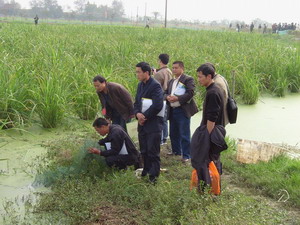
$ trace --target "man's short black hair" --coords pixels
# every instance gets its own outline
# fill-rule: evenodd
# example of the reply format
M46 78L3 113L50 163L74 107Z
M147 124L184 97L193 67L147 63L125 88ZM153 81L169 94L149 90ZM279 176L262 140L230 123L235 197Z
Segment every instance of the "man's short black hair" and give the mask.
M162 54L161 55L160 53L159 58L163 64L167 65L169 62L169 55L165 53Z
M150 65L146 62L141 62L137 64L136 67L140 67L143 72L147 72L148 70L150 76L151 74L151 69Z
M101 128L99 127L103 126L107 126L109 124L107 120L104 118L97 118L93 123L93 127Z
M215 75L215 71L213 67L207 63L203 64L197 69L197 72L203 72L201 73L207 77L210 73L212 79L213 79Z
M174 64L172 65L177 64L183 69L184 69L184 63L181 61L176 61L172 63Z
M106 79L100 75L98 75L93 78L93 82L95 82L99 81L101 83L106 82Z
M214 70L216 71L216 70L215 66L211 63L210 62L206 62L205 64L210 65L212 67L213 67Z

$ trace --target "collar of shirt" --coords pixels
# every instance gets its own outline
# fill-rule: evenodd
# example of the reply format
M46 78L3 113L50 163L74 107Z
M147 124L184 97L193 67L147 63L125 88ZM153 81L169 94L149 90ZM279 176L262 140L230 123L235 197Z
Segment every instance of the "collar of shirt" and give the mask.
M179 77L174 79L171 92L171 96L174 96L174 93L179 82L181 75ZM179 101L175 101L177 102L170 103L171 107L179 107L180 105Z
M214 82L212 83L207 87L206 86L206 90L208 90L214 86Z
M180 79L181 75L179 77L174 79L171 92L171 95L173 95L178 84Z
M167 66L164 66L156 70L157 72L163 69L168 68Z
M151 80L153 79L151 75L150 78L145 82L141 82L143 87L144 86L145 86L150 83Z

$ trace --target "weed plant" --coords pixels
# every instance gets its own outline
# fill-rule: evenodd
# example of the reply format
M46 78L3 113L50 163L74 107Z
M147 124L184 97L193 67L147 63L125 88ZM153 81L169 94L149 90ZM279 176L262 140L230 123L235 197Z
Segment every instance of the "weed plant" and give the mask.
M65 101L66 103L65 94L65 88L56 77L48 76L42 77L44 76L39 76L36 78L37 82L37 88L31 92L33 100L36 104L36 112L39 116L41 120L43 127L48 128L53 128L60 124L64 116L65 110Z
M110 81L120 83L128 89L132 96L135 96L137 81L134 70L136 64L141 61L146 61L157 67L157 56L164 51L170 55L170 63L176 60L182 60L185 64L185 73L192 76L197 80L196 70L199 65L208 61L216 64L217 72L225 76L229 83L232 84L231 72L235 70L237 75L235 86L236 94L241 96L240 100L247 104L255 104L261 92L267 91L277 96L284 96L288 90L298 93L300 85L300 67L299 46L290 41L283 40L276 35L268 35L213 31L204 31L165 29L146 29L135 27L129 27L86 25L41 24L37 26L24 23L8 23L2 25L0 53L2 57L0 64L0 84L6 88L0 90L1 107L0 112L1 125L21 123L27 118L31 118L32 112L37 113L44 127L55 127L60 125L62 118L72 115L76 115L83 119L92 119L98 108L98 101L91 83L92 78L99 73ZM196 101L201 106L201 95L195 95Z
M5 66L0 64L0 82L1 86L0 93L0 128L8 128L24 124L25 122L29 121L32 116L33 110L34 112L35 105L32 100L28 97L30 86L31 86L28 77L22 77L22 72L18 71L11 74L9 74L4 70ZM3 61L6 60L5 56Z
M90 173L94 176L102 177L104 173L108 172L104 159L98 155L88 153L87 149L90 147L100 148L97 142L87 140L79 149L75 151L73 150L56 148L45 157L48 160L43 160L43 162L40 166L39 170L33 185L36 186L42 185L47 187L54 184L59 181L63 180L69 177L77 178L78 176L87 175ZM70 147L73 145L71 143Z

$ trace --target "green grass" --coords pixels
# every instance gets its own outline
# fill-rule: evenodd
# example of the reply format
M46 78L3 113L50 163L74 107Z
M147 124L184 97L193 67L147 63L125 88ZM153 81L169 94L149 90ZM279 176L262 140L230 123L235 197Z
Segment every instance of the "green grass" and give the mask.
M82 119L92 119L99 107L97 98L91 80L96 74L101 74L110 81L117 82L125 86L134 98L138 81L134 71L135 65L141 61L146 61L157 67L157 56L164 51L170 55L170 61L181 60L185 63L185 72L196 79L196 69L200 64L209 61L215 64L218 72L226 77L230 85L232 84L231 71L236 71L235 95L240 95L240 101L247 104L255 104L260 94L267 91L277 96L283 96L289 91L298 92L300 85L300 48L298 44L286 38L281 38L276 35L268 35L214 31L203 31L167 29L156 28L147 30L139 27L59 24L41 24L37 26L25 23L6 23L1 26L1 38L0 53L3 57L0 62L0 82L6 85L0 91L0 126L9 123L16 125L29 122L33 115L38 115L44 127L54 127L59 126L63 118L75 115ZM202 100L201 94L198 90L195 98L200 108Z
M152 185L145 180L136 178L133 170L121 171L112 170L104 166L103 161L96 159L89 159L87 164L85 150L88 146L95 145L95 141L86 141L85 138L68 137L48 144L49 149L40 172L46 177L52 176L55 170L55 182L50 182L52 191L40 193L35 205L29 205L24 218L27 223L38 221L45 223L76 224L87 224L94 223L108 219L116 224L199 224L199 220L203 224L296 224L300 222L298 217L291 217L284 208L270 207L268 202L229 188L227 181L223 182L221 195L216 197L209 194L199 195L196 190L190 191L189 186L192 167L182 164L177 158L166 156L167 149L162 150L162 167L168 169L167 173L162 173L156 185ZM229 141L230 150L222 155L225 171L238 174L241 179L246 180L245 174L252 174L253 177L265 174L265 180L273 179L273 183L262 183L258 181L264 178L250 180L256 188L267 189L281 182L278 178L282 174L291 174L291 182L300 183L295 177L299 168L296 163L286 164L281 172L274 172L278 159L270 163L269 168L270 172L256 164L251 167L239 165L232 159L234 146L233 142ZM14 204L7 203L5 219L9 222L16 220L22 221L21 217L16 215L12 208ZM89 134L89 137L97 137ZM284 160L279 160L282 164Z
M294 160L287 157L283 155L275 158L268 162L260 162L256 164L242 164L236 161L236 152L233 147L231 150L226 152L223 156L223 165L226 170L233 174L233 178L236 183L240 184L245 187L249 187L258 191L265 195L275 199L275 200L279 200L282 195L284 197L280 200L287 200L285 204L291 205L300 208L300 194L299 190L300 180L300 160Z
M128 171L124 173L114 173L101 180L88 177L82 177L79 179L66 179L54 186L51 193L42 195L35 210L40 213L47 213L58 214L58 216L51 218L53 222L63 218L71 224L94 222L105 215L97 214L96 208L105 205L111 205L117 207L122 207L133 210L138 214L134 220L140 224L198 224L199 220L203 224L239 224L243 223L250 224L278 224L290 219L285 218L285 212L268 208L266 204L257 201L240 193L229 191L223 191L222 196L217 198L209 195L201 196L195 191L188 191L189 180L176 179L170 180L163 176L160 177L159 183L155 186L149 184L143 180L139 180L133 175L133 171Z

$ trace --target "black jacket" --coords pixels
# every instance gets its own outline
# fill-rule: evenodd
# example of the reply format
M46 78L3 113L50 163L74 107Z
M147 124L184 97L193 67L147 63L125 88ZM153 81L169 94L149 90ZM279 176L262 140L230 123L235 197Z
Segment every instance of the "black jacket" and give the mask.
M191 142L191 161L192 165L196 170L200 170L200 168L202 168L207 167L210 161L211 161L209 157L210 154L217 154L224 150L226 150L228 147L225 141L225 139L226 131L224 127L220 125L215 125L214 129L212 130L211 134L208 133L207 126L205 125L201 125L201 126L197 128L192 137Z
M213 83L206 88L206 96L203 105L203 114L202 118L201 125L205 125L207 124L207 120L214 122L215 122L216 125L221 125L225 126L224 113L224 111L223 113L225 101L224 103L224 96L222 93L222 91L219 86L214 83Z
M133 142L129 136L120 125L112 124L109 128L109 132L107 136L99 141L99 145L103 145L107 142L111 142L111 150L107 151L101 151L101 155L105 157L106 157L119 154L124 143L124 140L128 153L128 155L131 156L138 157L138 152Z
M163 106L163 91L161 85L154 78L150 77L148 81L146 83L142 82L139 83L135 99L134 108L134 114L141 113L142 105L142 98L152 99L153 104L143 113L147 120L146 121L143 126L139 125L138 126L138 132L152 133L161 131L163 126L163 118L157 115L161 110Z

